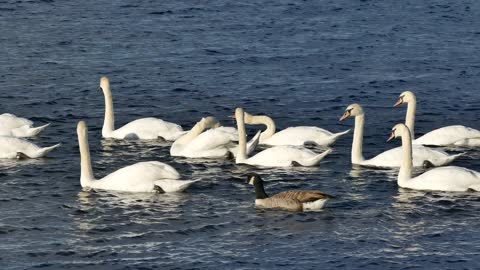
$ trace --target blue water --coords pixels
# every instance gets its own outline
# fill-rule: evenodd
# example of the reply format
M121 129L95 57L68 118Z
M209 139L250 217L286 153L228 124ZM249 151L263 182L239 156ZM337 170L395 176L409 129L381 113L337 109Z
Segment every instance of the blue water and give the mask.
M38 125L50 122L51 126L33 141L43 146L62 143L48 158L28 161L0 161L0 269L213 269L420 269L480 269L480 196L471 193L419 192L397 187L395 170L352 169L350 162L351 133L333 145L334 151L318 167L306 169L257 169L224 161L197 161L169 157L169 144L164 142L114 141L101 139L104 105L103 96L97 89L100 76L108 76L111 80L117 126L141 117L152 116L178 123L187 128L203 116L214 115L225 125L235 125L228 117L238 105L255 114L268 113L281 129L289 126L312 125L336 131L352 128L353 120L337 123L346 106L355 102L362 104L366 112L365 156L370 157L400 143L385 144L393 125L404 120L405 108L391 108L399 94L406 89L415 91L418 101L416 132L418 136L440 126L459 124L479 128L480 98L480 2L437 0L373 1L343 0L301 1L286 0L266 1L110 1L104 0L64 1L43 1L3 0L0 5L0 113L8 112L32 119ZM82 191L79 181L79 156L75 128L80 119L87 121L94 171L98 178L126 165L141 161L157 160L171 164L187 179L199 178L203 180L183 194L134 194ZM255 210L254 189L244 184L243 174L254 170L264 176L267 192L274 193L289 189L317 189L337 196L322 213L296 213ZM478 149L448 148L452 152L467 152L453 164L480 171Z

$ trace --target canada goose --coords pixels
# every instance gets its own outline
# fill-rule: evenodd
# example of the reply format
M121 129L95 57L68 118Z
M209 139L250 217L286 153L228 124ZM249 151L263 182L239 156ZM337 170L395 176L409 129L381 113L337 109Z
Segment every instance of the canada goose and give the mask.
M263 184L263 181L259 175L255 173L251 173L247 175L247 182L255 187L256 196L255 205L260 208L266 208L281 209L291 211L300 211L317 210L322 209L326 201L333 197L319 191L293 190L282 192L269 197L265 192Z

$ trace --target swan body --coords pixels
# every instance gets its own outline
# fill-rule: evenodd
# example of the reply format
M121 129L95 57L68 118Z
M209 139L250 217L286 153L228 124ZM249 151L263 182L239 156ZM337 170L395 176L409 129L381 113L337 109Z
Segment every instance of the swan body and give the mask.
M59 144L42 148L24 139L8 136L0 136L0 158L20 158L24 157L31 158L38 158L46 156L49 152L61 145Z
M31 137L35 136L45 129L45 128L49 126L50 124L45 125L37 127L33 127L33 122L25 118L15 116L14 114L5 113L0 115L0 135L4 136L23 137Z
M398 185L401 187L420 190L456 191L466 191L471 190L480 191L480 173L463 167L451 166L436 168L430 170L416 177L412 178L412 144L410 131L406 125L402 124L398 124L392 129L392 133L389 140L399 137L402 137L402 152L403 150L402 163L398 177Z
M355 117L355 124L351 158L352 164L355 164L363 166L378 167L400 167L403 153L401 147L399 147L385 151L370 159L365 159L363 156L363 136L365 116L363 109L359 104L352 104L348 106L340 120L341 122L348 117ZM443 151L422 146L423 145L416 145L413 149L413 166L418 167L423 166L424 161L428 161L435 166L441 166L450 163L463 154L450 155Z
M84 121L80 121L77 126L77 132L79 144L81 160L81 174L80 178L81 186L87 188L131 192L155 192L159 191L166 192L177 192L182 191L196 181L189 181L177 180L181 177L174 168L167 164L156 161L141 162L121 168L110 174L98 180L94 178L91 162L87 134L87 128Z
M105 99L105 113L104 122L102 130L102 135L104 138L127 139L144 139L148 140L162 138L168 141L173 141L185 133L179 125L156 118L150 117L135 120L117 129L114 128L114 117L112 96L109 81L107 77L102 77L100 80L100 85L99 89L103 92Z
M273 146L278 145L292 145L301 146L307 143L313 143L322 146L327 146L332 144L339 138L349 132L349 130L338 133L334 133L318 127L308 126L289 127L279 132L275 132L276 128L274 121L269 116L259 115L255 116L245 112L244 119L245 123L250 125L263 124L268 128L261 134L260 140L260 144Z
M227 157L231 154L236 155L238 150L233 141L238 140L238 134L234 128L224 127L219 127L218 121L213 117L207 117L201 119L193 128L184 135L177 139L172 145L170 149L170 154L173 156L181 156L191 158L223 158ZM253 151L258 143L259 134L255 138L251 140L248 147L250 152ZM208 127L209 129L205 131Z
M419 138L415 139L414 127L416 108L416 97L414 93L410 91L406 91L401 93L398 100L394 105L394 107L398 106L404 103L407 103L407 110L405 124L411 132L413 140L413 144L418 145L447 146L447 145L470 146L480 146L480 131L472 128L459 125L448 126L436 129L425 134Z
M259 208L264 208L279 209L291 211L313 211L322 209L327 201L332 197L319 191L296 190L292 190L279 193L269 197L265 192L262 178L257 174L252 174L254 173L247 175L247 182L255 187L256 197L255 206Z
M235 112L235 116L237 123L237 127L239 138L239 149L236 158L236 163L246 164L258 166L277 167L285 167L297 165L304 166L316 166L323 158L333 151L330 149L320 154L317 154L310 150L302 147L290 146L275 146L264 150L249 158L246 147L246 136L244 118L244 112L242 108L237 108Z

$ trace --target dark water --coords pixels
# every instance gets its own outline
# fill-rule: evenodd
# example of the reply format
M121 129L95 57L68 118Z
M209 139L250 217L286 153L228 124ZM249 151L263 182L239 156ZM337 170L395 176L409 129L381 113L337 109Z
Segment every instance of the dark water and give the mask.
M480 71L480 1L366 1L348 0L314 1L108 1L104 0L64 1L22 1L0 0L0 112L9 112L33 119L37 125L51 121L51 126L33 141L41 145L64 144L47 158L33 161L4 161L0 163L0 269L58 268L119 269L332 269L336 268L395 269L480 269L480 196L469 193L420 192L397 188L395 170L352 170L350 163L351 134L338 141L333 152L318 168L261 170L224 161L192 161L168 156L168 143L101 140L100 131L103 119L103 96L97 90L100 75L111 79L118 126L140 117L153 116L179 123L188 128L202 116L214 115L226 125L235 124L227 118L238 105L253 113L269 113L281 128L298 125L315 125L334 131L345 130L353 125L352 119L338 125L338 119L347 105L354 102L362 104L366 111L365 157L370 157L400 143L385 144L391 127L404 119L405 108L391 108L400 92L410 89L417 93L417 135L448 124L461 124L478 128ZM187 179L200 177L205 179L186 193L173 195L82 192L79 181L79 158L75 128L79 119L87 120L95 175L99 178L123 166L140 161L157 160L171 164ZM268 182L266 189L272 193L288 189L317 189L338 196L322 213L295 213L254 210L254 190L243 183L243 174L253 170L260 172ZM456 149L451 152L466 151L466 155L454 164L480 170L478 149Z

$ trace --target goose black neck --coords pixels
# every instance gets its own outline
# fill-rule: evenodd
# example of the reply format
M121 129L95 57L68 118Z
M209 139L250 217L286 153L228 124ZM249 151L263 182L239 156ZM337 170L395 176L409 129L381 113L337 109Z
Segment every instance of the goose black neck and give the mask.
M263 199L268 198L268 196L265 192L263 184L263 182L259 181L257 182L256 182L254 186L255 186L256 199Z

